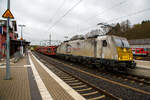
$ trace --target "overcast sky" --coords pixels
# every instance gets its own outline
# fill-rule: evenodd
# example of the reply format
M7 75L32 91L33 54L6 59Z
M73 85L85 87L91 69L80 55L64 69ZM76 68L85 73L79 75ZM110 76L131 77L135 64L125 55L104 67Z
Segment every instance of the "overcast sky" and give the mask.
M13 14L18 25L19 24L23 24L27 26L23 29L23 37L27 40L31 41L33 44L43 40L48 40L50 32L52 35L52 40L64 40L64 36L67 36L72 37L73 35L80 34L85 34L92 29L98 28L97 23L104 22L111 24L112 23L116 23L128 19L131 21L131 24L139 23L143 20L147 20L150 19L150 9L142 13L137 11L140 11L144 9L150 8L150 0L83 0L72 10L55 25L54 25L68 10L78 2L81 0L10 0L11 2L11 11ZM6 1L8 0L0 0L0 17L5 12L6 8ZM115 20L115 18L128 15L132 13L135 13L131 16L119 18L120 19ZM18 31L20 37L20 30L18 26ZM54 26L53 28L51 27Z

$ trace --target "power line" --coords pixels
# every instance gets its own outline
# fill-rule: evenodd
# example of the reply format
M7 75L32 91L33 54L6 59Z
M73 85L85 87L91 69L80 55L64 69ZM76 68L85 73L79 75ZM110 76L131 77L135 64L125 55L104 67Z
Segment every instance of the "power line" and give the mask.
M109 8L108 8L100 13L100 14L104 13L108 10L111 10L127 2L127 0L123 0L125 1L122 1L116 4Z
M110 20L106 21L107 23L117 20L121 19L125 17L135 16L136 15L150 10L150 8L148 8L135 12L131 13L127 15L116 18L114 18ZM84 31L86 29L91 28L94 26L90 26L92 27L85 28L81 31ZM96 25L95 24L95 26L96 26Z
M49 28L50 30L56 26L65 16L73 10L76 6L80 4L83 0L80 0L74 5L62 16Z
M101 15L105 13L105 12L109 12L108 11L113 9L119 6L124 4L125 3L129 1L125 0L123 1L122 1L114 5L109 8L107 8L107 9L100 12L99 15L95 16L96 17L100 15L101 13ZM92 21L89 19L93 19L94 16L90 17L84 21L88 22L86 21ZM105 19L100 18L103 20ZM93 26L95 26L94 24ZM86 29L87 29L87 28L86 27Z
M135 12L131 13L127 15L115 18L112 19L107 21L108 22L109 22L121 19L125 17L135 16L136 15L150 10L150 8L148 8Z
M49 22L52 22L52 19L55 18L55 17L60 9L64 6L66 0L63 0L63 1L60 5L56 10L55 12L51 17Z
M127 2L127 0L123 0L125 1L122 1L114 5L109 8L108 8L105 10L101 11L98 15L94 16L91 17L85 20L86 21L90 21L88 20L93 19L93 17L98 17L100 15L104 14L105 12L109 12L108 11L113 9L121 5L122 5Z

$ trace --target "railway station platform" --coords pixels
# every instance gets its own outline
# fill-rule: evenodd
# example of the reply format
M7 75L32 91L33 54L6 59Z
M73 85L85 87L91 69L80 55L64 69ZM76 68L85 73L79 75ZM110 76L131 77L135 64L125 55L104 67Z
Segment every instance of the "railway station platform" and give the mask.
M135 60L136 63L138 68L150 69L150 61L137 60Z
M5 76L6 70L5 63L1 61L0 64L0 100L84 100L86 99L79 94L63 81L58 77L42 63L29 51L28 54L28 56L25 56L18 61L19 62L13 63L11 60L10 72L11 70L11 79L9 80L5 80Z

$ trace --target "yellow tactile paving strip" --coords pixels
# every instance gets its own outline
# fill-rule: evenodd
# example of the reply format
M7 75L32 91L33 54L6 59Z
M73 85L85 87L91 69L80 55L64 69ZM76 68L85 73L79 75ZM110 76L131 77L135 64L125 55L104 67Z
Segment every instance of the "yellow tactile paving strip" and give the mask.
M31 58L40 76L48 90L51 95L53 99L54 100L74 100L60 85L51 77L49 75L40 65L31 55Z
M18 67L20 68L11 68L11 74L12 80L4 80L5 74L6 69L0 69L0 100L31 100L29 85L28 77L27 68L22 68Z

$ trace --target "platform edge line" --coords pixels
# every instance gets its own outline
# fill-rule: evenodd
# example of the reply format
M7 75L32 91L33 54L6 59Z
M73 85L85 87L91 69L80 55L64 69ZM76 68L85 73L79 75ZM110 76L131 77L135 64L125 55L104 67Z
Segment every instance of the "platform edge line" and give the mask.
M36 82L40 93L42 98L42 100L53 100L52 96L51 96L46 87L41 78L34 65L31 59L30 54L29 55L29 59L31 66L32 72L33 70L33 74L35 78L35 80Z
M35 59L41 66L42 68L43 66L43 69L56 81L65 91L66 89L66 91L69 95L73 97L73 99L78 100L87 100L85 98L73 89L67 84L56 75L50 70L41 62L31 53L32 55ZM55 77L55 78L54 79L54 77Z

